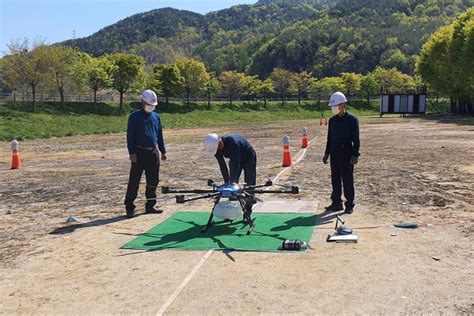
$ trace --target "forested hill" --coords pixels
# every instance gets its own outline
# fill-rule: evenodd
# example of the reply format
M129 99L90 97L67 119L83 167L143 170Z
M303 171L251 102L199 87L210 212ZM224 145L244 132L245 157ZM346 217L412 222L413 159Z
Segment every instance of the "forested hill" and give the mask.
M253 59L248 72L264 76L270 73L274 67L280 67L295 71L309 70L318 76L338 75L342 72L356 72L365 73L371 71L378 65L386 67L396 67L405 73L413 73L415 58L424 42L438 27L448 24L459 14L474 5L474 0L446 0L442 1L424 0L392 0L388 1L374 0L341 0L334 8L320 12L311 18L288 27L279 34L262 45Z
M206 26L206 20L204 16L200 14L188 11L168 8L154 10L144 13L133 15L118 22L102 29L89 37L66 41L64 44L77 47L83 51L87 52L93 55L98 56L106 53L121 52L129 50L134 44L146 42L154 37L167 38L176 36L189 27L200 29Z
M239 5L204 15L170 8L154 10L149 12L134 15L115 24L107 27L88 37L64 42L64 44L76 47L95 56L99 56L106 53L130 51L144 56L148 63L161 63L172 62L177 56L193 56L201 58L205 61L211 70L219 71L223 69L237 69L242 71L250 62L250 58L262 44L277 34L284 28L295 23L309 18L315 14L317 10L334 6L338 0L265 0L252 5Z
M155 10L129 17L86 38L64 42L96 56L106 53L128 51L144 56L148 64L173 62L177 57L188 56L202 59L210 71L236 70L264 76L268 75L274 67L281 67L294 71L308 70L319 76L337 75L341 72L357 72L364 73L372 70L378 65L389 67L395 66L404 72L413 73L415 56L423 43L438 27L449 23L459 14L474 5L474 0L261 0L253 5L241 5L203 15L169 8Z

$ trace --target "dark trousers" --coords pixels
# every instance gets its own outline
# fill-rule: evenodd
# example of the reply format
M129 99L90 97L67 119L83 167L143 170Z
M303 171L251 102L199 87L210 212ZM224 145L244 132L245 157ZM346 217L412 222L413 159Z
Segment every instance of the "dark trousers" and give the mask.
M342 203L341 197L342 193L341 180L342 182L344 191L344 195L346 199L345 206L348 207L354 206L355 191L354 188L353 174L354 166L350 162L352 155L352 145L335 145L331 147L330 158L331 174L332 186L333 192L332 190L331 198L334 204Z
M242 169L243 169L244 173L244 180L247 185L256 185L256 155L255 155L253 160L244 165ZM246 212L250 215L252 212L252 208L256 201L253 196L253 194L252 194L246 198L245 206Z
M243 169L244 173L244 182L249 185L255 185L256 183L256 163L257 165L256 155L255 155L252 160L249 161L244 164L241 169L239 174L239 178L242 171Z
M137 162L131 164L130 174L125 201L126 210L135 210L134 200L136 199L143 171L145 171L146 181L146 188L145 195L147 199L146 206L145 204L146 209L152 208L156 203L156 191L159 180L159 169L160 165L159 154L157 150L151 151L137 148Z

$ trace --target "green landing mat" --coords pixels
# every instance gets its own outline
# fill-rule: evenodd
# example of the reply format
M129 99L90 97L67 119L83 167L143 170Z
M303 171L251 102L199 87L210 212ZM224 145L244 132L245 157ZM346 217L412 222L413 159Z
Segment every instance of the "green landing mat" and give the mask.
M256 225L251 234L247 235L248 226L244 226L241 219L232 223L216 219L214 224L205 234L200 231L207 223L210 213L206 212L177 212L171 217L122 246L123 249L159 250L164 249L198 250L220 249L251 251L276 251L285 239L297 239L310 242L316 220L316 214L294 213L254 213L252 217L255 221Z

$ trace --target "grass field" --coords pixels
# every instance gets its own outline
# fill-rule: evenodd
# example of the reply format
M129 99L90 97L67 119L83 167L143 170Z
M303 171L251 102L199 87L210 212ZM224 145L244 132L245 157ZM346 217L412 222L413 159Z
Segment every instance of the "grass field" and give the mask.
M118 103L114 102L97 104L97 108L93 103L67 103L63 106L58 102L49 102L39 103L37 107L37 113L32 113L32 103L24 103L2 102L0 106L0 140L20 140L79 135L117 133L126 131L128 115L140 104L136 103L124 103L124 112L118 111ZM161 104L156 108L161 116L164 127L168 129L198 127L203 126L236 125L244 123L268 123L286 120L320 118L321 114L314 101L303 101L299 107L297 101L292 101L282 106L281 102L268 102L266 108L262 103L249 105L245 102L235 102L231 109L227 102L213 102L211 110L207 109L207 102L192 103L188 106L181 103L173 103L168 106ZM357 116L373 116L378 115L378 100L373 100L369 106L366 102L356 101L350 105L349 110ZM327 107L324 116L328 117L332 114ZM323 101L320 106L326 107Z

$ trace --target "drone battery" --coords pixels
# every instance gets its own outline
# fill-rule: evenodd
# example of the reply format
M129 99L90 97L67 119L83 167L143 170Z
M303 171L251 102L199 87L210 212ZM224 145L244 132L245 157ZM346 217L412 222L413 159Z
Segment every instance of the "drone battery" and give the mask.
M299 240L285 240L282 242L282 246L281 249L284 250L294 250L298 251L302 249L302 248L306 248L306 242Z

